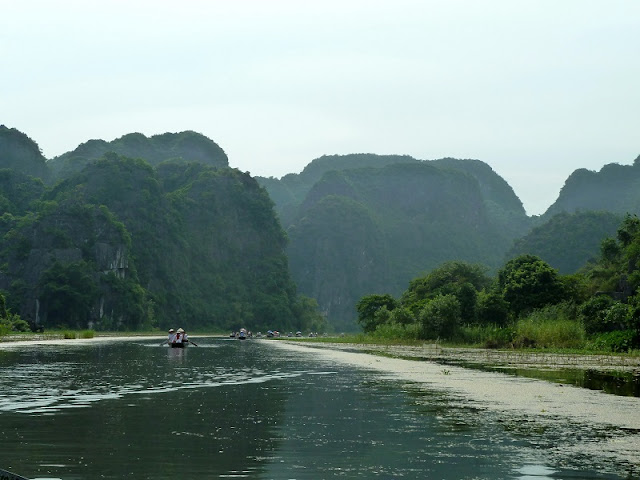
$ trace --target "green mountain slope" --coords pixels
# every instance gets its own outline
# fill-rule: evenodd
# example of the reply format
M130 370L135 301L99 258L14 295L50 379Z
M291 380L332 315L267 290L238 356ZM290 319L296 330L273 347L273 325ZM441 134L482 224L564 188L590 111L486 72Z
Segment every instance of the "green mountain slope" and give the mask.
M598 172L581 169L576 170L569 176L560 192L558 199L549 208L544 215L546 219L558 213L563 212L573 213L578 210L607 211L623 215L627 213L640 213L640 155L632 165L622 165L614 163L606 165Z
M590 261L599 257L601 241L608 237L614 237L623 217L610 212L599 212L587 211L569 214L564 212L551 217L548 221L536 227L523 237L515 241L514 246L507 252L506 259L513 258L522 254L536 255L544 260L563 274L574 273L583 267Z
M456 259L482 263L495 267L501 262L515 235L526 228L527 218L519 201L502 206L496 193L492 199L482 191L488 189L471 173L455 166L455 162L412 162L392 163L380 168L364 168L327 171L312 187L287 228L290 238L289 257L292 274L302 292L315 298L334 325L347 329L354 328L355 304L362 295L374 292L400 293L412 278L433 268L444 261ZM496 215L497 208L491 208L492 201L500 206L500 214ZM507 225L513 217L518 225Z
M226 155L211 141L191 132L155 136L150 139L134 133L110 144L100 141L87 142L74 151L79 160L54 187L46 187L44 183L8 167L0 172L0 204L3 208L0 235L0 290L5 294L9 307L28 321L49 327L128 329L167 327L238 329L241 325L255 329L295 330L322 324L312 301L297 296L285 252L286 238L267 193L248 175L227 167ZM124 149L138 156L134 159L107 150ZM157 165L140 158L147 154Z
M46 164L46 160L43 156L37 144L25 134L13 128L9 128L4 125L0 125L0 169L10 169L18 173L42 179L46 181L50 175Z

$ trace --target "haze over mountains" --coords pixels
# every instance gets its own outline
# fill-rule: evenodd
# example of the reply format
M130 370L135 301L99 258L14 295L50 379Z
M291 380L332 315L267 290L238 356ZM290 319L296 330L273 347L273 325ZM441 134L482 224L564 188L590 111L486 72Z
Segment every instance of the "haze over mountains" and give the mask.
M541 217L528 217L514 190L483 161L458 159L420 160L405 156L363 154L323 156L310 162L300 174L289 174L280 179L257 177L231 169L224 151L215 142L194 132L148 136L132 133L110 142L91 140L50 161L42 157L36 143L22 132L2 126L0 130L0 156L3 265L0 282L11 307L25 317L50 323L61 314L52 303L64 276L90 276L97 292L85 292L77 302L79 323L111 321L114 326L139 327L157 316L160 327L175 323L176 318L194 325L229 328L245 323L261 328L308 328L316 321L311 301L295 292L317 299L320 309L336 331L355 329L355 304L361 296L374 293L400 294L412 279L448 260L462 260L496 269L518 252L537 254L563 273L573 272L597 254L601 239L613 234L623 214L640 212L640 156L630 166L607 164L598 172L577 170L567 180L557 200ZM81 315L83 305L93 312L87 320Z

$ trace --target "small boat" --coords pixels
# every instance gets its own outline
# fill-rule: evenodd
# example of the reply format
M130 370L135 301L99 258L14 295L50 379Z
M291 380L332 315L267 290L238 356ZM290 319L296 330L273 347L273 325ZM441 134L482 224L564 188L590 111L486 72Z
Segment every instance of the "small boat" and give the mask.
M247 331L245 328L241 328L238 335L238 339L243 340L245 340L247 337Z
M188 342L182 342L180 343L171 343L170 346L172 348L184 348L187 346Z

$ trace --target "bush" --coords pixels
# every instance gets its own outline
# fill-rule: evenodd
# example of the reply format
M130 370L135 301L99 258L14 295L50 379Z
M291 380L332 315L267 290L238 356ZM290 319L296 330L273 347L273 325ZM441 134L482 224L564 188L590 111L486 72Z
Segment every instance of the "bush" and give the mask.
M579 313L583 321L586 330L588 334L606 331L607 329L604 319L606 315L606 311L614 304L614 300L607 295L597 295L580 306Z
M63 338L66 339L75 339L76 337L76 332L74 331L67 330L62 332L63 334Z
M509 306L500 293L483 291L479 294L476 309L476 320L481 325L494 325L503 326L507 324L509 319Z
M438 295L433 300L429 301L420 313L419 317L423 328L422 336L426 339L447 338L452 338L458 327L461 317L461 308L460 303L456 297L450 293L446 295Z
M11 320L11 327L13 331L22 332L30 332L31 328L29 324L24 320L23 320L18 317Z
M629 352L637 343L637 338L635 330L625 330L621 331L615 331L597 334L588 342L587 347L590 349L601 351L622 352Z

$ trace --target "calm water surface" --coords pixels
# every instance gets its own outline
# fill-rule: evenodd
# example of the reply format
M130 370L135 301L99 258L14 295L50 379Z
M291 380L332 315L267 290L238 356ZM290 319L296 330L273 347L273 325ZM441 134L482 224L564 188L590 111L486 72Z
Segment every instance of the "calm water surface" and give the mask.
M578 435L582 437L595 434L569 425L560 430L520 421L508 422L489 413L462 406L443 394L380 378L371 373L319 362L271 347L267 342L209 338L198 340L200 346L181 350L158 346L157 342L98 343L85 345L16 347L0 351L0 467L31 478L90 479L210 479L217 478L298 479L346 478L487 479L541 480L554 479L626 479L610 465L594 465L589 458L563 454L557 447Z

